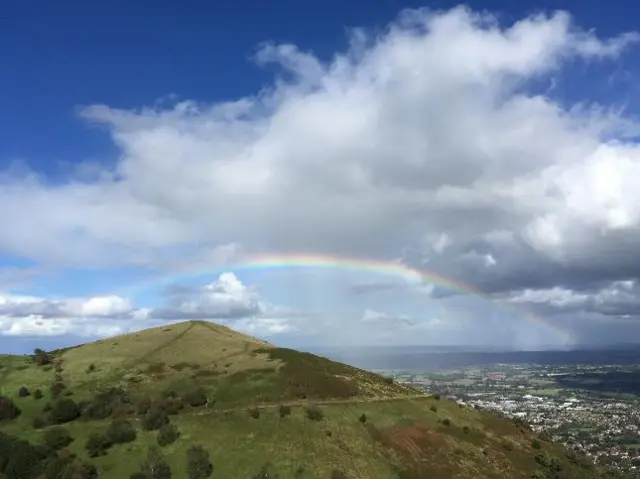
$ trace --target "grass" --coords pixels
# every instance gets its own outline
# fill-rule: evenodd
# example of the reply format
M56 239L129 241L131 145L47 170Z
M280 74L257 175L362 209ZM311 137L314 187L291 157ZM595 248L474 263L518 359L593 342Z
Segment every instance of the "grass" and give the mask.
M35 443L41 442L46 429L33 429L32 421L52 399L48 389L58 374L76 401L89 400L108 387L121 387L134 403L145 396L156 400L171 391L179 395L198 388L209 398L206 406L187 408L169 417L180 433L179 440L161 449L173 471L173 477L186 477L186 449L196 442L209 452L214 468L213 477L252 477L268 462L280 478L299 477L325 479L337 468L350 478L495 477L529 477L541 465L534 460L537 452L560 458L565 471L579 471L577 477L595 477L592 471L567 460L561 447L544 441L540 449L532 450L532 434L509 421L425 395L381 376L307 353L275 347L217 325L199 322L187 322L87 344L57 352L52 366L38 366L28 357L0 356L0 393L11 397L23 412L16 420L0 423L0 429ZM156 444L157 431L142 431L139 415L128 413L138 432L136 441L111 447L107 455L88 459L84 446L89 435L106 431L110 420L78 420L65 425L75 439L67 449L97 466L103 478L127 478L138 469L149 447ZM24 385L32 392L41 387L44 398L18 397L18 389ZM290 414L281 414L281 405L290 407Z

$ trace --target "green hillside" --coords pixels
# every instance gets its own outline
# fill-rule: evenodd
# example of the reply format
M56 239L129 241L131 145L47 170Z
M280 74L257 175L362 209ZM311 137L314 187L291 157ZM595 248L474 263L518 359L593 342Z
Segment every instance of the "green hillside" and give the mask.
M207 478L449 478L520 478L541 477L578 478L603 477L593 467L560 446L535 437L527 427L418 392L381 376L313 355L277 347L216 324L191 321L89 343L77 347L29 356L0 356L0 477L15 478Z

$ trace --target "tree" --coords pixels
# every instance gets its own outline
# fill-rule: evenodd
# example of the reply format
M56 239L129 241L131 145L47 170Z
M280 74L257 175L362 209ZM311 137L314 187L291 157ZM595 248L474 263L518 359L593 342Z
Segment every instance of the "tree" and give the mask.
M151 448L149 450L141 468L141 472L149 479L171 479L171 470L165 459L157 449Z
M128 443L133 441L136 439L137 435L135 428L129 421L121 419L112 421L107 430L106 435L109 441L114 444Z
M44 445L48 448L52 450L56 451L65 447L69 445L73 440L69 433L67 429L62 427L56 426L58 427L53 427L45 431L43 438Z
M173 443L178 439L179 433L176 427L172 423L167 423L160 428L157 435L157 442L159 446L163 447Z
M210 460L209 453L203 449L203 447L199 445L192 445L187 451L187 473L189 479L202 479L210 477L213 472L213 466Z
M30 391L25 386L21 386L18 392L18 396L21 397L26 397L30 395Z
M80 409L78 405L74 400L67 398L63 398L54 403L50 412L51 422L54 424L60 424L70 422L76 419L80 416Z
M365 422L366 424L367 418L367 417L365 413L362 413L360 417L359 416L359 421L364 424Z
M7 420L11 420L17 418L21 414L21 410L15 404L11 399L5 396L0 396L0 421Z
M91 433L88 438L85 444L85 448L89 456L93 458L104 455L111 446L112 445L108 438L104 434L96 433Z
M41 390L40 389L36 389L33 394L34 399L39 400L37 399L41 399L43 396L43 394Z

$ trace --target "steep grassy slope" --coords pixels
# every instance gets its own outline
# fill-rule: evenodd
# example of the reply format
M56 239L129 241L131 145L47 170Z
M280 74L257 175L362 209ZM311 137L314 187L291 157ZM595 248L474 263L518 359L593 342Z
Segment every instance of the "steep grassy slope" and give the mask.
M10 399L21 411L17 418L0 420L0 431L38 444L49 441L59 422L74 440L55 454L49 447L42 464L75 454L80 460L94 464L103 478L126 478L140 469L150 447L157 447L176 478L205 476L187 476L186 453L191 444L200 444L209 455L214 470L210 477L229 478L278 477L283 478L341 478L512 477L599 477L593 467L576 458L557 445L536 439L526 427L426 395L374 374L309 354L279 348L212 323L187 322L87 344L39 356L39 365L32 357L0 356L0 395ZM117 425L127 420L135 431L135 439L87 450L88 438L112 437L114 418ZM158 435L171 435L167 425L158 430L167 420L178 430L178 438L158 446ZM68 416L60 404L74 400L79 406L80 417ZM49 477L93 477L63 471ZM0 472L3 466L3 441L0 434ZM0 416L7 411L0 400ZM38 400L36 389L43 393Z

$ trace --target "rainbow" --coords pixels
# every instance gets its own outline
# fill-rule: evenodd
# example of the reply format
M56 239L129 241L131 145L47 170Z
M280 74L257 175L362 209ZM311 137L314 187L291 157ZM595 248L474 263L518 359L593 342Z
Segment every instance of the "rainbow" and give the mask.
M203 270L165 278L152 282L153 287L173 282L189 280L200 276L220 273L221 271L262 270L297 268L315 268L343 270L357 272L366 272L374 274L400 278L410 283L426 283L436 285L464 295L469 295L475 297L534 323L541 324L551 328L564 343L570 343L573 338L571 334L555 323L514 304L502 301L497 301L471 285L458 281L421 269L412 268L395 261L363 259L312 254L274 254L270 255L256 255L248 256L239 261L224 264L214 269Z

